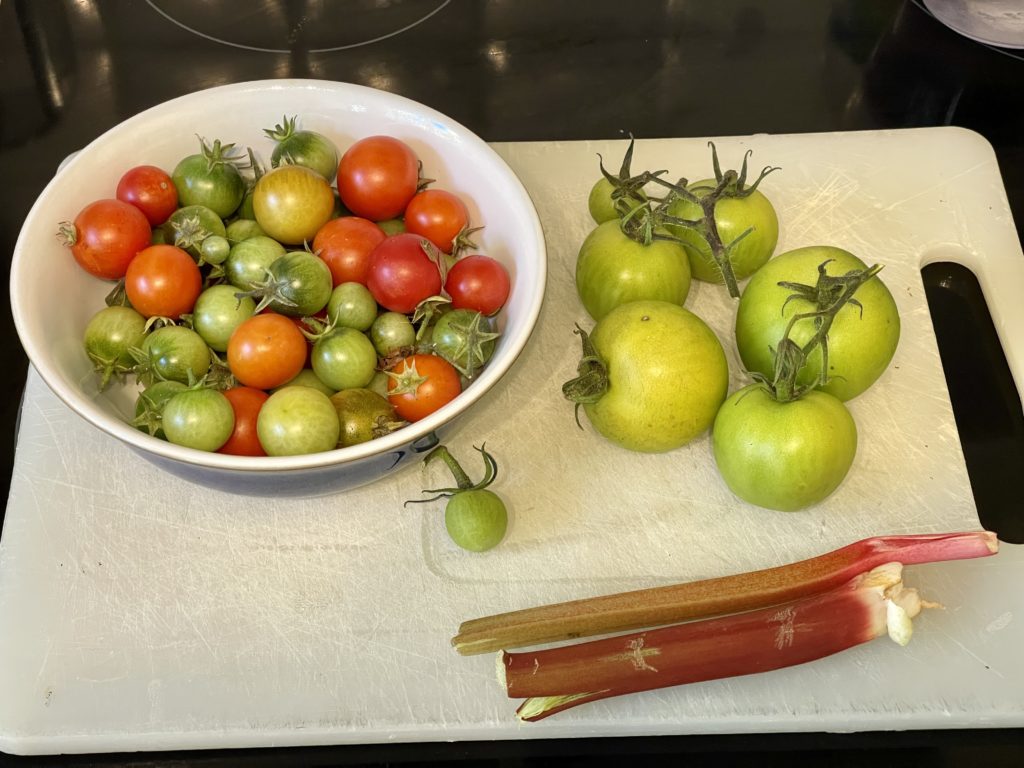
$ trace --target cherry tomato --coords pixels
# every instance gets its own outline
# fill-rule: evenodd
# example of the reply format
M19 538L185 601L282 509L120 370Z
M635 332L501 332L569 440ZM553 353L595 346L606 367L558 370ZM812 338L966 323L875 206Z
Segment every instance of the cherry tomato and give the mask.
M389 237L380 243L371 254L366 284L375 300L388 310L403 313L411 313L422 300L440 293L442 287L439 261L442 256L429 241L420 236L404 233Z
M307 342L295 323L288 317L272 313L266 313L251 317L236 328L229 341L227 349L227 360L231 372L242 384L259 389L273 389L295 377L304 366L307 356Z
M453 193L440 189L425 189L414 196L406 208L404 215L405 231L427 237L439 250L449 254L453 252L456 239L468 226L469 214L466 206L460 198Z
M338 167L337 188L342 202L347 209L358 216L375 221L390 219L401 215L416 192L419 181L419 161L412 149L402 141L388 136L371 136L356 142L343 155Z
M136 255L150 244L151 229L145 215L136 207L120 200L104 199L93 202L82 209L73 222L61 222L59 234L65 244L70 247L73 257L80 266L92 275L105 279L114 280L124 277L129 264Z
M218 452L231 455L260 456L266 455L257 435L257 420L260 409L269 396L265 391L246 386L240 386L227 389L223 393L230 403L234 411L235 418L233 431L227 442L222 445Z
M133 167L121 177L116 189L117 199L135 206L145 215L150 225L156 226L165 222L178 206L178 197L177 190L170 175L158 167L147 165Z
M366 283L370 254L387 236L374 222L355 216L344 216L329 221L317 232L312 245L313 250L327 265L331 272L334 286L347 282Z
M202 289L202 278L199 268L188 253L175 246L163 244L148 247L138 253L128 266L125 276L125 291L132 306L141 314L147 317L159 316L176 319L182 314L191 312Z
M486 315L492 315L499 311L507 299L510 291L510 277L503 265L494 259L483 255L471 255L458 260L449 271L445 284L445 289L452 299L452 307L456 309L471 309Z
M328 182L316 172L300 165L283 165L261 176L254 187L253 196L254 217L261 228L273 239L289 244L300 244L313 238L319 229L330 219L334 209L334 195Z
M461 382L457 370L449 363L436 355L426 354L415 354L403 359L389 370L388 399L400 417L409 422L415 422L434 412L455 398L461 391Z

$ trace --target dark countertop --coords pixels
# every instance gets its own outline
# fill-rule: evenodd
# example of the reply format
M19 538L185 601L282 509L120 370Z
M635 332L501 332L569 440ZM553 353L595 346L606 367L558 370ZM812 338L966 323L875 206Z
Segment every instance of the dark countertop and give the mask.
M440 109L489 141L615 138L630 132L642 138L837 131L955 125L978 131L995 147L1019 233L1024 219L1024 53L971 42L936 22L920 3L891 0L830 0L605 2L386 0L236 0L9 0L0 3L0 246L10 255L24 216L63 158L129 116L176 96L214 85L267 78L304 77L358 83L391 91ZM408 745L78 757L65 761L72 764L371 765L617 765L627 760L647 765L845 765L940 766L1024 764L1024 730L767 735ZM1024 526L1013 481L1024 464L1024 416L976 282L964 268L941 264L925 268L925 282L981 521L1007 542L1024 543ZM0 343L7 368L0 405L0 480L6 493L12 469L19 399L28 366L7 308L0 315ZM54 759L0 758L0 764L50 764Z

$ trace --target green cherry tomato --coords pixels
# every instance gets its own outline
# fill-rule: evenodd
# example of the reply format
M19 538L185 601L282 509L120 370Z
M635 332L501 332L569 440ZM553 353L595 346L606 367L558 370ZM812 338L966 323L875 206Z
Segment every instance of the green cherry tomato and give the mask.
M404 349L414 346L416 342L416 330L408 316L395 312L383 312L373 322L370 329L370 337L379 356L385 358Z
M136 400L134 425L140 430L160 439L166 439L162 425L162 417L164 407L170 398L179 393L187 390L187 386L181 382L173 381L157 381L140 393Z
M262 229L255 220L243 218L238 218L227 225L225 235L231 246L248 239L260 235L265 235Z
M365 285L357 282L342 282L334 288L328 301L327 308L328 319L338 327L346 327L361 331L367 331L371 326L377 317L378 306L372 295Z
M212 362L209 347L197 332L183 326L166 326L152 331L144 340L141 348L145 355L146 360L145 364L150 374L158 380L172 380L184 383L189 383L190 374L195 381L201 378L208 372Z
M337 148L332 141L323 135L314 131L297 129L297 117L286 117L281 124L272 129L268 129L263 132L276 143L271 156L271 167L276 168L283 164L292 164L306 167L316 172L329 182L333 181L337 173L340 158Z
M229 400L220 391L200 388L182 391L169 398L163 408L162 424L167 440L174 444L211 452L220 448L231 436L234 426L234 411Z
M313 347L311 355L311 365L318 378L328 386L336 390L341 390L358 387L365 387L373 377L376 370L377 356L372 343L365 334L353 329L341 327L332 330L317 340Z
M201 149L199 153L188 156L178 163L171 175L178 192L180 206L202 205L211 209L222 219L228 217L237 210L245 193L245 184L237 168L228 156L233 145L223 145L218 140L211 146L200 140Z
M648 245L638 243L622 232L617 219L599 225L588 235L581 247L576 264L576 285L579 296L586 310L595 320L599 320L617 306L637 300L661 300L682 306L688 296L691 279L688 259L681 245L673 241L657 240Z
M95 369L100 376L100 390L104 389L112 376L128 372L133 366L135 362L130 350L141 346L146 336L146 319L132 308L125 306L111 306L100 310L91 318L84 331L84 348Z
M452 496L447 503L445 510L445 523L446 529L453 542L463 549L476 552L486 551L498 545L505 536L508 522L507 509L501 498L488 489L462 491Z
M238 297L238 289L230 285L222 284L209 287L202 292L196 302L193 312L193 328L214 351L225 352L231 335L238 326L255 313L255 302L249 297Z
M284 246L266 235L257 235L239 242L232 246L224 266L226 275L230 284L243 291L253 290L254 284L266 280L269 267L279 258L287 254Z
M304 386L319 390L330 397L337 391L324 383L311 368L303 368L297 375L283 385L273 388L271 392L290 386Z
M314 315L326 306L332 292L333 282L329 267L316 255L307 251L291 251L275 260L270 266L264 282L266 286L260 291L265 298L266 306L281 314L297 317L305 317Z
M841 275L851 271L865 269L865 263L848 251L829 246L811 246L783 253L772 259L753 276L746 286L739 302L736 319L736 340L741 359L748 370L771 377L774 370L774 350L782 338L792 317L815 310L815 304L806 298L794 297L795 291L779 284L785 282L815 286L818 276L818 267L827 261L826 270L829 275ZM828 383L820 388L846 402L866 390L883 374L894 356L900 336L900 315L892 295L878 275L860 286L853 297L859 304L849 303L840 309L828 333ZM820 375L822 362L820 347L811 353L797 380L801 384L812 384ZM816 331L814 319L797 320L790 335L797 344L804 345Z
M337 411L341 428L338 447L345 447L365 442L388 433L401 423L387 399L378 393L365 388L352 388L335 393L330 398Z
M328 396L322 392L305 386L293 386L281 389L271 394L260 410L257 421L257 431L261 445L269 456L280 456L316 453L331 450L337 447L340 431L340 424L335 407Z
M713 451L718 470L730 489L743 500L761 507L782 511L796 511L821 502L837 489L847 475L856 454L857 432L853 418L840 400L824 392L813 390L790 402L778 402L760 384L752 384L736 392L725 401L718 413L713 426Z

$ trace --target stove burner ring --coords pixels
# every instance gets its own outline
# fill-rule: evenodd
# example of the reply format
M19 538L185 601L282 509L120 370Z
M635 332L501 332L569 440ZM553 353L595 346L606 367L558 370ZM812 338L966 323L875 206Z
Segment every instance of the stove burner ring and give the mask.
M314 48L308 49L307 53L316 54L334 52L370 45L399 35L423 23L442 10L449 4L452 0L440 0L437 6L417 19L393 31L369 39L337 46ZM187 25L174 17L157 5L156 0L144 0L152 9L169 21L179 27L195 35L215 43L246 50L266 53L283 54L293 53L293 49L260 47L231 41L208 34Z

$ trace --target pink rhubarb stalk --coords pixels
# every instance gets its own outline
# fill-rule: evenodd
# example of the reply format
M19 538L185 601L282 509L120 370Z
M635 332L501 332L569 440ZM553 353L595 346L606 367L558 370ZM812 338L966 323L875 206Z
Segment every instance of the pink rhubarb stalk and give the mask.
M856 576L844 585L813 596L764 609L536 652L501 653L499 666L509 698L528 697L516 713L522 720L535 721L575 706L614 696L696 682L768 671L813 661L869 641L886 633L902 646L909 642L912 630L911 619L929 604L921 600L915 590L902 587L902 564L893 561Z
M995 534L985 531L952 533L881 536L862 540L825 554L790 564L751 572L657 588L634 591L533 608L465 621L451 642L459 653L466 655L678 623L694 619L761 608L817 594L842 585L855 576L887 562L898 562L905 565L989 556L999 550Z

